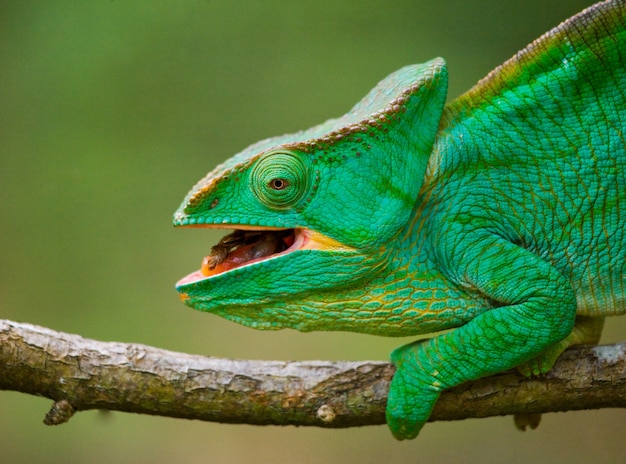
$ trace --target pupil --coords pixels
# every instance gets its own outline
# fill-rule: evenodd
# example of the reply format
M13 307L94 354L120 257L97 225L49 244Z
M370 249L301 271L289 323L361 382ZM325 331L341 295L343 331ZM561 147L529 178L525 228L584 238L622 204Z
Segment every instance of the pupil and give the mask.
M276 190L281 190L286 186L286 182L282 179L274 179L271 184L272 188Z

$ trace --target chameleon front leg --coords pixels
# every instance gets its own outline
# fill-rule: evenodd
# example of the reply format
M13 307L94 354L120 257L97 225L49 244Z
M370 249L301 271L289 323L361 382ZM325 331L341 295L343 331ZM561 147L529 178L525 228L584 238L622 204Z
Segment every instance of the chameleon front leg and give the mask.
M459 328L431 339L407 345L394 351L391 358L397 369L391 384L387 407L387 422L394 436L399 439L414 438L428 418L441 391L467 381L510 369L531 359L566 337L572 330L575 320L576 302L574 293L570 285L557 269L526 250L500 239L493 239L479 248L474 245L475 257L468 263L457 263L457 277L496 303Z

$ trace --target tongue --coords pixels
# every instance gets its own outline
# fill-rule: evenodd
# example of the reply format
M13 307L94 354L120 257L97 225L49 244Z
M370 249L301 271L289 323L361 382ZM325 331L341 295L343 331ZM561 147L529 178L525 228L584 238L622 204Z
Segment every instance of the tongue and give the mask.
M265 240L255 243L241 246L229 252L225 260L213 267L211 256L205 257L202 263L201 271L203 275L210 276L218 274L243 265L252 261L264 258L271 255L275 252L277 246L276 241L270 240Z

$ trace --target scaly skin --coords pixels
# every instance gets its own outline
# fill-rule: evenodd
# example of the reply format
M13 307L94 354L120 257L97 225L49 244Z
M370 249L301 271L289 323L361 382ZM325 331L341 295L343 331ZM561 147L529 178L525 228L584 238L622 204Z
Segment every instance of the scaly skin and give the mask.
M393 336L403 336L455 329L434 338L405 346L391 354L397 369L389 394L387 417L392 433L399 439L416 437L443 389L516 366L527 375L545 373L568 344L598 340L604 317L626 313L623 278L626 259L626 99L626 1L609 1L593 6L549 32L486 77L471 90L445 107L447 72L443 59L404 68L385 79L346 115L305 131L259 142L217 167L193 188L175 215L175 225L269 231L228 236L215 248L209 265L179 281L176 288L188 305L258 329L343 330ZM294 229L294 233L270 234L274 229Z

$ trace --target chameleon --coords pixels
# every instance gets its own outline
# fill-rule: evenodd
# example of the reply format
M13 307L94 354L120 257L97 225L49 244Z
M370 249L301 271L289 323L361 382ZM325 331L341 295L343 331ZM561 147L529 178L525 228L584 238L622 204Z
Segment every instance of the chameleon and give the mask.
M259 141L218 165L192 188L174 215L174 226L233 230L211 249L200 269L177 281L176 288L185 304L255 329L348 331L386 336L436 335L395 349L390 358L396 369L390 385L386 410L387 424L396 439L416 438L442 391L470 380L515 368L528 376L545 374L568 345L598 342L606 316L626 314L626 5L626 0L610 0L595 4L555 27L498 67L461 96L446 103L448 76L443 58L404 67L385 78L346 114L303 131Z

